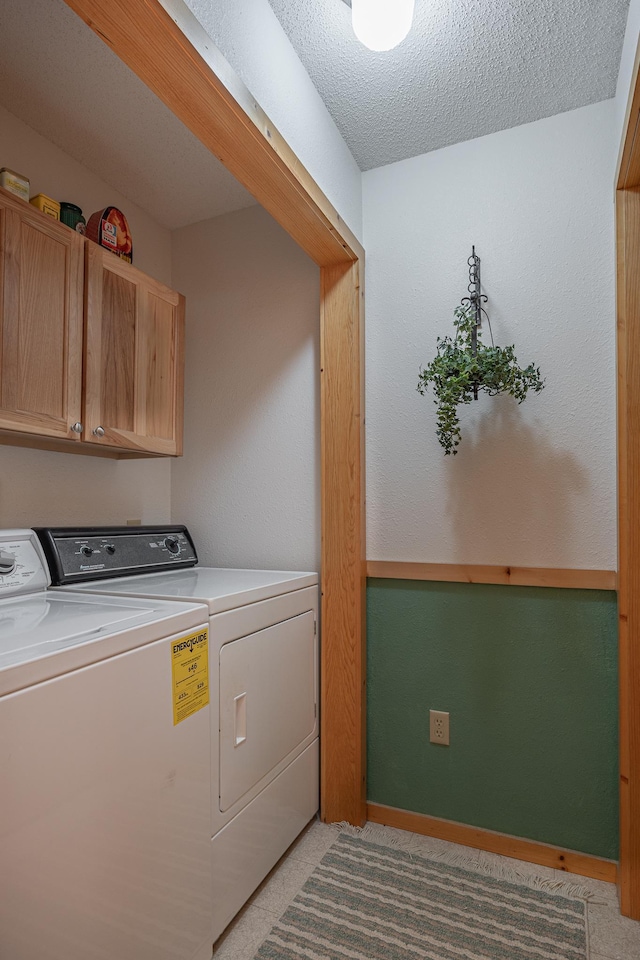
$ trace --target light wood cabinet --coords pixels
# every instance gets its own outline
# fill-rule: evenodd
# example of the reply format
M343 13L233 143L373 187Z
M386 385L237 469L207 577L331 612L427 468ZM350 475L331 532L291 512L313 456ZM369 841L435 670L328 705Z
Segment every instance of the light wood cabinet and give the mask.
M81 419L82 403L83 286L84 240L79 235L4 191L0 189L0 429L15 430L24 433L80 441L80 435L71 429Z
M184 298L94 243L86 242L85 304L86 323L84 437L90 443L168 455L179 455L182 451L182 413L184 350Z
M110 456L180 455L182 451L184 341L184 297L0 188L0 441Z

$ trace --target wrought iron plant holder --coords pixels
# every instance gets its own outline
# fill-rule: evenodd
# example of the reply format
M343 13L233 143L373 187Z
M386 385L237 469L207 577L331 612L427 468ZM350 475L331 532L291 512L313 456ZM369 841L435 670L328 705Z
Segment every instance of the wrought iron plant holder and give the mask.
M454 311L455 337L438 337L436 358L420 371L417 389L424 396L429 386L433 389L437 411L436 435L446 455L456 454L461 437L458 406L478 399L480 390L492 396L505 392L522 403L530 390L539 392L545 387L539 369L532 364L523 369L518 365L513 345L504 348L495 346L488 314L484 306L488 298L482 293L480 268L481 262L473 246L471 255L468 259L469 275L468 294ZM481 339L481 328L483 316L487 320L492 346L486 346Z
M488 302L488 297L482 293L481 288L480 266L481 262L480 257L475 252L475 248L473 244L471 256L467 260L469 267L469 281L468 285L469 297L463 298L461 302L462 306L468 303L474 314L474 323L471 333L471 350L473 357L477 355L478 330L481 325L483 313L487 320L493 347L494 343L488 314L481 304ZM474 381L473 387L474 391L474 400L478 400L478 382Z

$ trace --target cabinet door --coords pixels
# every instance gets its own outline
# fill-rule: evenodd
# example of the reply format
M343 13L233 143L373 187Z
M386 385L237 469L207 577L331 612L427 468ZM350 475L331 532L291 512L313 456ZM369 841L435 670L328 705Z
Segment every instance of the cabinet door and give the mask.
M182 449L184 339L184 297L149 277L96 244L86 242L85 304L85 384L84 439L97 444L166 455L181 455Z
M83 237L5 191L0 189L0 428L52 437L79 440L81 436L70 428L81 419L82 361L82 341Z

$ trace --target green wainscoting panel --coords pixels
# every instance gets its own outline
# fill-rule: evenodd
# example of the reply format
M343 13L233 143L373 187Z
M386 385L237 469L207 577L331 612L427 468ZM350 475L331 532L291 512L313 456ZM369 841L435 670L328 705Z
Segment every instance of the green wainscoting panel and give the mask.
M368 800L609 858L618 857L617 662L617 613L615 592L379 579L369 579L367 591L368 685ZM450 747L429 744L429 709L450 711Z

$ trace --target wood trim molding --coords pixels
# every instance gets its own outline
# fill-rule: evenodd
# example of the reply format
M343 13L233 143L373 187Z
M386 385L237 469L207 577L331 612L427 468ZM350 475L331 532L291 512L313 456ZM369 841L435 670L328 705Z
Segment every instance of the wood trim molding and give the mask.
M363 557L365 525L363 488L364 476L364 381L362 361L363 318L362 261L323 268L321 275L321 338L322 566L321 723L321 817L326 823L344 819L358 825L365 821L365 665L366 661L364 612L365 584ZM342 495L351 489L351 497Z
M618 544L619 589L618 595L619 633L619 714L620 846L619 889L621 913L640 921L640 189L640 43L637 48L620 151L620 160L616 180L617 336Z
M618 164L615 182L618 190L627 189L640 185L640 151L638 141L638 137L640 129L640 84L638 84L638 78L640 67L640 41L637 47L623 128L626 132L620 145Z
M607 570L595 570L479 565L439 564L368 560L366 564L367 577L378 578L493 584L507 584L525 586L610 590L617 590L617 575L615 571Z
M372 822L389 826L455 843L493 853L612 883L617 880L617 863L613 861L533 841L408 811L373 803L367 803L367 819Z
M622 913L640 921L640 189L628 189L617 193L617 298L618 418L619 626L620 798L620 897ZM640 145L636 144L635 150L640 163Z
M230 171L319 266L362 258L363 252L361 245L253 96L227 62L185 3L179 0L64 0Z

